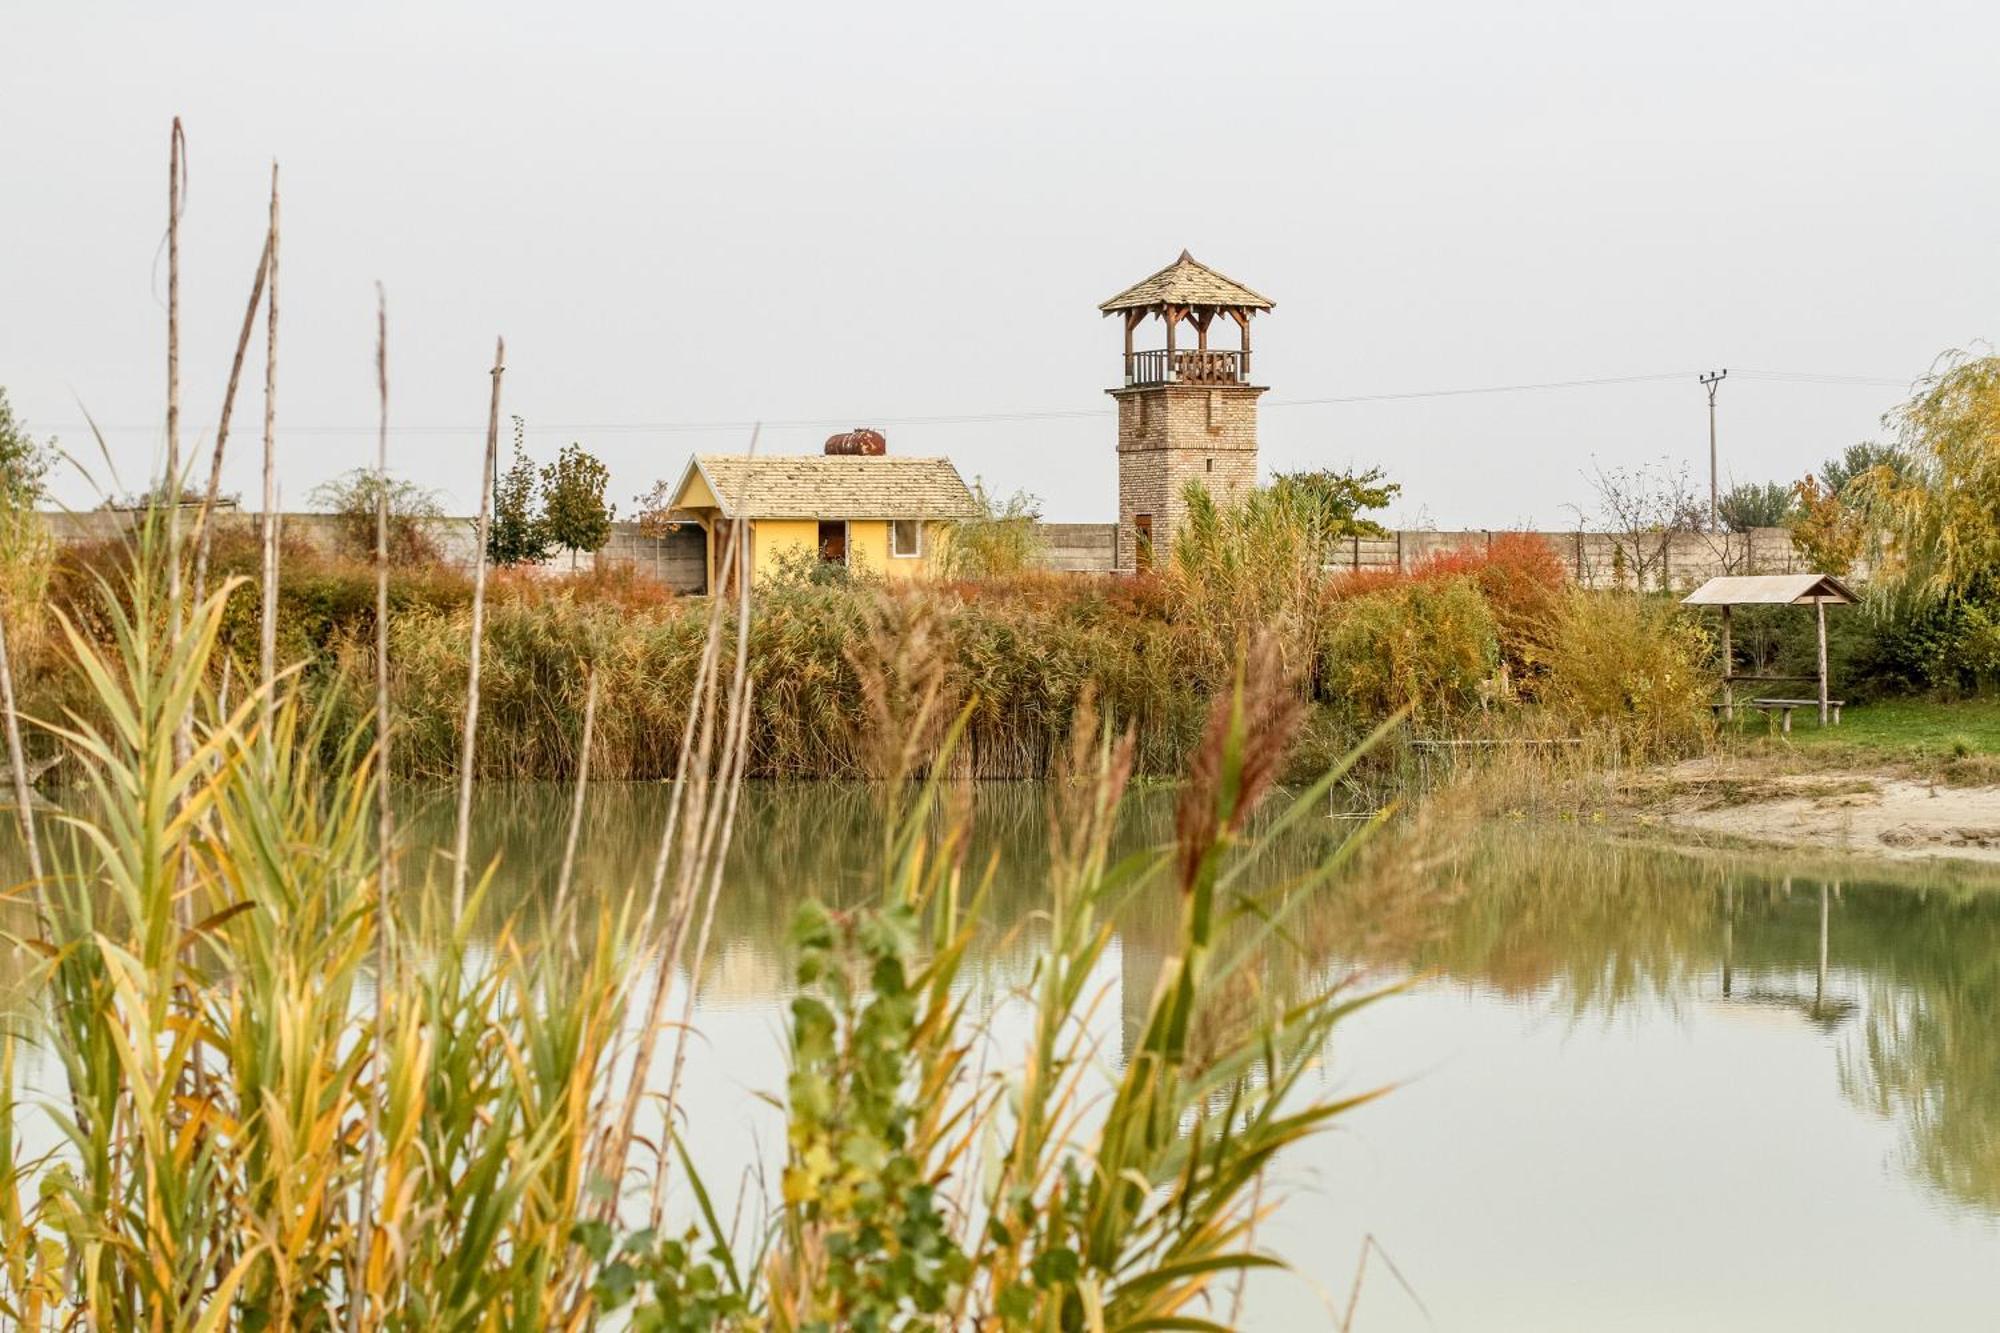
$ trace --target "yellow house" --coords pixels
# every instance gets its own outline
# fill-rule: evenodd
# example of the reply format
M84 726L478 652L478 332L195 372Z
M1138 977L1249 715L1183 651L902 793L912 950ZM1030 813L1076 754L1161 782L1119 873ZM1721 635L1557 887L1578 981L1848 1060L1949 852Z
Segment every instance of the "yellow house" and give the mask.
M933 570L949 538L951 524L979 513L972 494L948 459L857 455L710 455L692 457L674 493L671 508L695 517L707 533L708 588L716 589L724 555L737 523L750 524L750 567L758 580L769 576L787 562L816 559L888 579L920 577Z

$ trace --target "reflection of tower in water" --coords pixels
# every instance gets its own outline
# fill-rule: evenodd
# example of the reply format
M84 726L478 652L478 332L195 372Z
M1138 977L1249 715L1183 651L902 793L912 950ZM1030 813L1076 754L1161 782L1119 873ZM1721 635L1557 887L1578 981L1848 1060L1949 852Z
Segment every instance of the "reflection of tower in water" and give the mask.
M1141 928L1126 927L1119 932L1118 940L1120 957L1120 1039L1118 1062L1121 1069L1141 1039L1167 956L1148 939L1149 932Z

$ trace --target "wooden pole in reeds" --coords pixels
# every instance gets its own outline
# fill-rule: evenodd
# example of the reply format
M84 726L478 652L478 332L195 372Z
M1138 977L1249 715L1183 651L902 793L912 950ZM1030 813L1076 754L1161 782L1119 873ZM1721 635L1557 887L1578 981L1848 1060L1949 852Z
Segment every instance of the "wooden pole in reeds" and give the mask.
M704 693L719 654L721 628L726 601L720 589L729 587L732 574L741 579L749 579L747 539L743 544L746 566L738 572L737 561L739 543L731 541L724 550L723 559L715 574L716 586L709 588L710 610L703 652L698 662L677 757L674 785L675 798L670 803L668 817L657 852L646 910L642 917L641 938L649 936L661 898L684 803L698 718L702 717ZM761 433L761 423L754 425L747 456L754 457ZM735 526L748 528L748 519Z
M39 883L44 876L33 819L31 786L27 772L20 732L13 677L5 632L5 616L0 614L0 707L5 711L5 733L14 792L26 852L32 877Z
M747 760L747 733L752 691L748 662L751 579L747 576L749 524L738 524L737 539L745 548L738 566L747 571L738 578L738 632L730 702L729 731L722 758L722 812L718 837L708 871L701 923L689 964L680 1025L677 1032L664 1105L671 1111L675 1105L684 1066L688 1033L692 1028L702 969L711 934ZM661 1224L671 1157L667 1149L673 1129L671 1119L662 1133L650 1204L650 1218L654 1226Z
M670 866L676 873L666 926L653 963L654 972L645 1021L638 1027L632 1066L623 1091L620 1109L607 1128L598 1165L605 1179L622 1179L663 1020L674 964L680 958L707 854L725 854L735 818L734 790L740 787L747 731L731 717L724 740L723 777L729 788L726 797L711 794L710 773L719 691L720 642L728 599L712 588L706 636L694 681L669 812L655 864L646 911L641 918L640 939L650 939ZM734 572L745 612L739 616L734 697L747 698L748 556L748 521L738 524L723 559L718 586L729 587ZM616 1208L615 1199L607 1199L601 1214L608 1221ZM674 1107L665 1105L666 1134L671 1132ZM737 571L739 553L747 566ZM759 436L753 430L752 453Z
M379 406L375 565L376 581L376 712L377 850L374 1005L378 1055L377 1078L386 1073L386 1062L380 1058L385 1028L385 995L391 982L393 914L390 905L394 879L390 762L392 741L389 693L388 554L388 388L386 350L386 293L378 281L378 336L376 362ZM360 1333L366 1320L374 1227L373 1188L380 1147L381 1096L369 1096L358 1210L357 1276L350 1286L347 1327L350 1333Z
M204 598L213 536L213 511L218 503L220 478L233 409L248 345L254 330L256 313L262 301L271 251L269 230L256 267L251 294L243 319L220 412L204 499L197 518L197 546L195 558L193 602L198 605Z
M260 684L263 694L261 707L263 730L268 740L273 725L279 559L275 441L275 398L278 342L280 218L278 164L272 164L265 273L266 279L267 345L263 431L262 528L260 651Z
M504 372L504 339L498 339L492 371L488 429L482 463L480 501L476 531L475 570L471 617L467 704L462 741L453 868L453 913L455 926L463 915L468 872L469 823L475 760L486 579L487 550L491 521L495 462L497 453L502 379Z
M594 729L594 721L599 689L599 677L594 665L587 670L585 707L572 807L560 869L554 907L555 919L560 921L570 890L580 838Z
M177 641L180 629L181 573L179 563L180 443L179 226L184 200L185 170L185 139L180 117L173 118L170 140L169 209L167 241L168 265L166 453L165 472L162 488L168 507L168 610L172 635Z

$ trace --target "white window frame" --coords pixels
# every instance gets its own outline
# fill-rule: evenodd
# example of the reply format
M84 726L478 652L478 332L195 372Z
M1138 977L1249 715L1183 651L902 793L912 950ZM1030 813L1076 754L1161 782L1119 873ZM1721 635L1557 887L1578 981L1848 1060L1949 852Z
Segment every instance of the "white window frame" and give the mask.
M898 520L890 519L888 523L888 546L891 559L922 559L924 551L924 524L922 520ZM907 551L897 550L897 525L902 522L907 522L913 525L916 536L914 549Z

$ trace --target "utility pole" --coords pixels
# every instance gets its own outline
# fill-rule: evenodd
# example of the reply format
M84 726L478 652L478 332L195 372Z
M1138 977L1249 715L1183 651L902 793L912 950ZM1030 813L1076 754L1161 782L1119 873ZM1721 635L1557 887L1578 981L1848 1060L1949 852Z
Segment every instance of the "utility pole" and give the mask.
M1716 398L1720 383L1727 377L1727 369L1710 371L1700 376L1700 381L1707 391L1709 414L1711 502L1710 511L1710 531L1719 529L1719 488L1716 420Z

